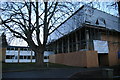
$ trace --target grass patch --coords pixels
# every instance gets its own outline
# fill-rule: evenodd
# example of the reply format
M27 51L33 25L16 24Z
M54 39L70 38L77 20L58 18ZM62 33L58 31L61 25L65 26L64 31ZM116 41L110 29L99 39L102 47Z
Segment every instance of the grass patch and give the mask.
M16 63L3 63L2 65L2 69L3 71L16 70L27 70L36 68L38 67L34 64L30 63L18 63L20 64Z
M61 64L49 63L48 62L48 67L51 68L79 68L74 66L69 66ZM47 68L47 63L45 63L45 64Z
M44 63L44 67L41 67L37 65L34 63L18 63L20 64L16 63L3 63L2 66L2 70L4 71L8 71L15 70L13 71L22 70L32 70L36 69L49 68L75 68L77 67L63 65L61 64L48 63Z

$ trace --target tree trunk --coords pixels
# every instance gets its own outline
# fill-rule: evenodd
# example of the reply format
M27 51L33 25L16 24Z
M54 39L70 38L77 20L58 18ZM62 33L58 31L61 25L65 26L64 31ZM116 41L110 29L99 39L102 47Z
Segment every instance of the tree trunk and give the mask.
M116 3L118 4L118 10L119 16L120 18L120 1Z
M44 56L43 52L38 52L40 53L36 53L36 64L41 67L45 66L44 65Z

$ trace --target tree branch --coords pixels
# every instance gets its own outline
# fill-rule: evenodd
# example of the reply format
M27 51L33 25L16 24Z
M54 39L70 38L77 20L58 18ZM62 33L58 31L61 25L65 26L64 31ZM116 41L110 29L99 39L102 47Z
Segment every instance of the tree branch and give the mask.
M27 41L27 37L26 39L23 35L22 37L22 34L12 29L5 23L3 24L13 33L18 35L26 41Z
M55 11L58 4L58 2L56 2L55 6L48 20L48 25L50 21L53 16Z

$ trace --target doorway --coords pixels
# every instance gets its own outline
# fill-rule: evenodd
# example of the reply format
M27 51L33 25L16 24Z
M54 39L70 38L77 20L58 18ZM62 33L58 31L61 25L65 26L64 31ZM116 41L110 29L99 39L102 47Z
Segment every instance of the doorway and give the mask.
M98 53L98 56L99 66L108 66L109 64L108 58L108 54L106 53L102 54L104 53L100 54L102 53Z

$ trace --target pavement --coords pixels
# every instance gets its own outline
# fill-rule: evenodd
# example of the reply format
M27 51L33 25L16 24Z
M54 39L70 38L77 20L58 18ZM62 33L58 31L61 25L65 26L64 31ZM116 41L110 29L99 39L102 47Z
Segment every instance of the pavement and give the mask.
M115 76L111 79L112 78L108 79L108 78L109 77L105 77L108 76L108 71L109 68L42 68L40 69L36 69L32 70L34 69L28 70L14 70L6 71L2 73L2 80L28 80L26 79L31 80L86 80L93 79L97 80L95 79L99 80L97 79L102 80L106 80L106 79L107 78L107 80L116 80L120 80L120 76ZM104 71L106 70L107 70L105 73ZM103 71L104 73L103 75ZM107 73L107 75L106 75L106 73Z
M73 75L79 72L90 71L96 70L100 70L100 68L50 68L46 69L41 69L35 70L21 71L15 71L3 72L2 76L3 80L10 79L21 79L19 80L24 79L33 79L31 80L38 79L43 79L41 78L48 79L48 78L55 79L67 79L71 77Z

